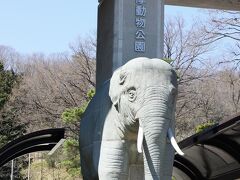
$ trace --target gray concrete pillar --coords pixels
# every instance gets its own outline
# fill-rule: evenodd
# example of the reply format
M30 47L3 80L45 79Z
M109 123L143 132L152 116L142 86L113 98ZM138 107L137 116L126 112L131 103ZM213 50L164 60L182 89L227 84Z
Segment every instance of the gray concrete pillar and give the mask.
M100 0L98 10L98 19L97 42L97 74L96 78L97 84L97 88L105 81L111 77L113 71L124 64L129 60L136 57L161 58L163 55L163 40L164 18L164 5L163 0Z

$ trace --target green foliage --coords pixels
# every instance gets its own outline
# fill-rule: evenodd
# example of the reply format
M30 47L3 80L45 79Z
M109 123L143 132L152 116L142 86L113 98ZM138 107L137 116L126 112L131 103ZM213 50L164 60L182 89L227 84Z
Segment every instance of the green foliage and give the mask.
M21 136L25 133L26 133L26 125L21 123L17 121L15 110L11 109L7 109L9 110L3 110L1 111L0 120L0 132L1 130L0 139L0 148L2 147L11 141ZM26 166L26 158L22 157L20 157L14 161L16 164L14 167L15 170L14 179L19 180L24 179L24 177L21 173L21 170L25 168ZM0 168L0 179L9 179L11 171L11 164L9 163Z
M19 136L23 135L24 132L25 134L25 124L20 124L17 118L16 108L10 106L6 106L6 104L12 92L13 87L18 84L18 76L11 70L4 70L4 66L0 61L0 129L1 133L0 138L0 147Z
M79 147L79 143L78 140L71 138L67 139L64 143L64 149L66 154L68 151L72 151L73 149L71 148L78 147Z
M63 123L64 123L71 128L70 137L64 142L63 147L63 154L64 158L62 162L61 163L66 169L69 174L73 177L79 176L81 174L80 165L79 143L78 141L79 131L79 124L82 117L90 101L95 94L95 90L90 90L87 94L87 98L86 96L87 101L80 107L69 108L64 111L61 116Z
M79 143L77 139L71 138L69 138L64 142L63 147L63 151L64 159L61 163L66 169L66 170L72 177L79 176L80 174L80 160L79 147Z
M11 70L4 70L3 62L2 64L0 61L0 110L2 109L4 105L7 101L11 92L13 87L17 81L17 75Z
M215 123L211 121L208 121L208 122L201 124L195 127L195 132L198 133L203 131L213 126L214 124L215 126Z
M170 64L174 61L172 59L168 58L164 58L161 60L163 60L168 63Z
M14 175L14 180L26 180L26 177L22 174L21 170L25 168L26 168L27 164L27 163L22 160L26 157L20 157L22 158L18 158L14 160L14 172L13 177ZM0 168L0 179L3 180L8 180L10 179L11 169L11 161L9 162Z
M88 105L88 104L92 98L95 94L95 90L91 89L93 90L91 90L87 93L87 97L88 101L84 103L81 107L68 108L62 113L61 117L64 123L70 125L68 124L76 123L80 120L86 109Z
M58 159L55 154L57 153L52 154L54 155L48 156L47 154L47 157L45 157L46 162L48 166L48 168L56 168L56 164L58 163Z
M58 148L52 155L48 155L48 153L42 153L42 156L45 160L47 169L48 168L60 168L61 166L61 164L64 159L63 155L63 151L62 148Z
M12 92L13 87L18 83L18 76L11 70L5 70L3 64L3 63L0 62L0 133L1 131L0 138L0 148L2 147L11 141L22 135L26 132L26 125L21 123L18 119L16 109L8 104L7 103ZM0 168L0 179L9 179L11 167L10 164L7 164ZM18 158L17 162L19 162L16 167L18 168L17 174L14 175L16 180L17 179L23 179L22 175L20 174L21 168L23 168L25 161L23 158Z
M23 135L26 131L26 124L19 123L17 120L15 111L13 110L15 109L10 109L6 110L2 110L1 112L0 119L0 129L1 133L0 138L0 148L4 145L16 138Z
M69 108L64 111L61 116L62 119L65 124L69 124L78 122L79 120L82 116L87 106L85 104L81 107Z
M91 101L91 100L95 94L95 89L91 89L87 94L88 102Z
M69 138L63 143L63 147L62 149L60 148L53 154L51 156L47 155L44 157L47 164L48 168L64 168L68 174L69 176L74 177L72 178L79 177L81 174L80 163L79 144L78 140L73 138Z

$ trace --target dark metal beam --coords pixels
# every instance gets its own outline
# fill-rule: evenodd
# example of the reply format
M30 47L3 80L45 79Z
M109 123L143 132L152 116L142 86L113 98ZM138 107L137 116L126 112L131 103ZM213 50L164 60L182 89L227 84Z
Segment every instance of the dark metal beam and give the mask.
M228 180L238 179L239 178L240 170L240 169L236 169L236 170L229 171L225 171L225 173L210 179L208 180L225 180L230 179Z
M197 144L201 144L206 141L217 136L218 135L223 133L229 130L233 127L235 126L239 126L240 124L240 114L237 115L232 118L221 121L218 125L215 125L207 130L193 135L193 136L190 137L185 139L179 143L180 148L185 149L189 148Z
M175 167L182 171L190 178L196 180L203 180L205 179L201 173L195 166L194 164L193 164L183 157L177 154L175 156L174 163L174 167Z
M15 158L31 152L50 150L63 138L64 138L65 129L61 128L56 128L58 129L48 129L35 132L22 136L19 138L12 141L0 149L0 167L4 165L6 163Z
M220 122L218 125L213 126L213 127L202 132L194 135L180 142L179 146L186 151L185 152L186 156L183 157L175 156L175 161L174 166L179 170L188 175L190 179L197 179L194 177L197 171L190 168L195 167L195 169L200 167L204 169L198 169L205 179L214 180L235 179L240 177L240 158L239 154L240 150L240 113L238 115ZM204 157L204 161L200 161L196 162L192 159L203 159ZM203 146L201 154L197 146ZM214 163L220 163L215 166Z
M232 156L239 164L240 162L240 154L239 156L240 150L240 145L237 143L231 140L231 139L224 135L220 135L216 137L217 138L210 139L205 142L204 141L204 145L209 145L214 146L224 151L228 154Z
M49 151L56 145L54 144L47 144L43 145L39 145L31 147L28 148L23 150L19 151L7 159L11 159L7 161L9 162L10 160L11 162L11 160L26 154L40 151Z
M238 0L166 0L165 3L167 5L183 6L192 7L201 8L218 9L229 10L236 11L240 11L240 1Z

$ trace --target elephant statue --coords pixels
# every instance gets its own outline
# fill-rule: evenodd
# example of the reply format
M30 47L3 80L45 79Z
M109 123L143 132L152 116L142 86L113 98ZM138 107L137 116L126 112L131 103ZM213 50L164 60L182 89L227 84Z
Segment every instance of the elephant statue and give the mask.
M81 121L80 128L80 145L81 167L84 180L127 180L131 163L144 163L144 180L171 180L174 156L174 148L179 154L183 155L183 153L179 148L174 138L175 120L175 108L177 92L177 76L171 65L160 59L150 59L141 57L129 61L114 72L112 78L104 83L90 102ZM144 160L135 160L140 152Z

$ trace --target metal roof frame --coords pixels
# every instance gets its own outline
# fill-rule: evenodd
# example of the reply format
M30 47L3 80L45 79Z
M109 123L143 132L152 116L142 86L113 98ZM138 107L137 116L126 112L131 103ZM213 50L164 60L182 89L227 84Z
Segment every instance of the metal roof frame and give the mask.
M60 140L64 138L65 130L64 128L56 128L54 129L47 129L27 134L16 139L10 142L0 149L0 167L15 158L23 155L29 153L40 151L48 151L52 149Z
M218 124L209 129L185 139L179 143L179 145L185 153L185 157L182 157L177 154L175 155L174 166L178 170L174 173L177 175L183 173L190 179L203 180L220 180L229 179L240 178L240 113L236 116L222 121Z

